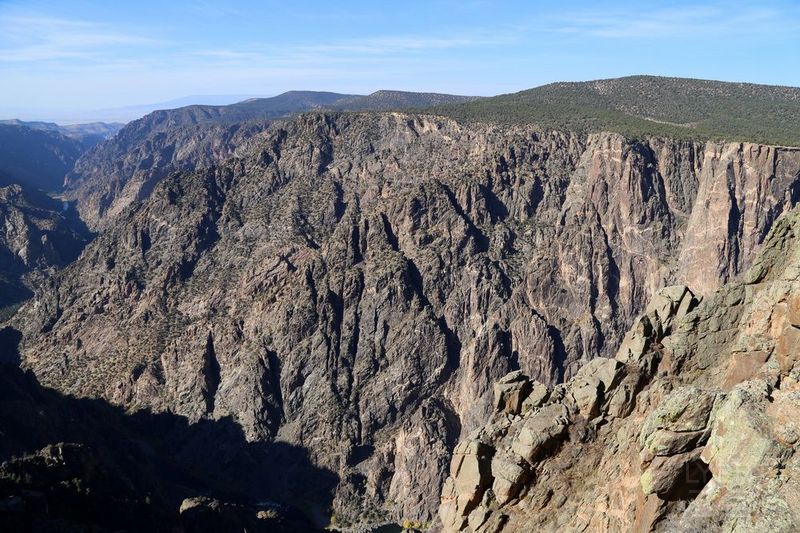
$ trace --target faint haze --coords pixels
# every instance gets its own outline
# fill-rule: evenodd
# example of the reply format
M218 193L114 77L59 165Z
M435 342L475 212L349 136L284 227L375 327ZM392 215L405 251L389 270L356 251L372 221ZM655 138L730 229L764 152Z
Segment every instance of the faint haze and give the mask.
M800 50L800 5L795 1L681 1L665 3L617 0L599 3L587 0L564 2L437 0L391 5L375 1L307 2L249 1L102 2L81 0L0 1L0 118L56 120L128 120L155 105L165 105L179 98L186 103L229 103L245 95L272 95L294 89L368 94L378 89L391 89L485 95L516 91L554 81L581 80L647 74L800 86L797 55ZM183 99L191 95L219 95L208 101Z
M169 109L191 105L225 105L243 101L251 98L271 96L272 95L193 95L159 102L101 109L76 109L69 106L48 108L6 108L0 107L4 115L23 120L45 120L62 124L74 124L100 121L105 122L129 122L158 109Z

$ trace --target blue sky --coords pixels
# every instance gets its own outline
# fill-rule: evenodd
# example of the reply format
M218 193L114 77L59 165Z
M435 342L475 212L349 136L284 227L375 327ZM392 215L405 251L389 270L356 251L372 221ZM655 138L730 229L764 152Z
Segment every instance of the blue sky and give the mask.
M169 1L0 1L0 114L46 115L56 110L96 109L163 101L190 95L271 95L295 88L366 94L381 88L487 95L516 91L554 81L595 79L642 73L800 86L800 1L649 2L639 1L519 1L439 0L395 2L367 1Z

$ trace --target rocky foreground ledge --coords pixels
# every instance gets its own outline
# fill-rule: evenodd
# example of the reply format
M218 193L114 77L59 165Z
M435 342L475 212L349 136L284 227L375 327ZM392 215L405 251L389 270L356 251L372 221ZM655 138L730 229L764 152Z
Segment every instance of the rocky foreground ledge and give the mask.
M455 449L448 478L443 489L439 513L445 531L702 531L797 531L800 527L800 464L795 453L800 434L800 300L800 217L796 210L779 221L767 239L760 258L739 283L726 285L700 302L686 286L663 288L626 336L615 358L592 359L569 382L550 388L513 371L494 385L495 409L488 423L462 440Z

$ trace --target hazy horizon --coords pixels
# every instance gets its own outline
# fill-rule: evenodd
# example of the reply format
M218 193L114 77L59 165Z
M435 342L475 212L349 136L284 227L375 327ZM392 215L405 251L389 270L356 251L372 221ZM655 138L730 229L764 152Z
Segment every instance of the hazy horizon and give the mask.
M792 86L800 86L800 72L793 67L800 44L800 6L790 1L679 2L642 9L641 3L617 0L600 6L587 0L571 3L568 10L554 2L532 4L519 0L501 2L436 0L419 5L389 7L353 0L332 5L319 1L305 2L302 9L277 2L234 1L221 5L199 0L109 5L94 1L0 0L0 68L5 83L0 87L0 117L65 122L98 118L98 112L163 104L196 95L219 98L269 96L295 89L365 94L384 89L486 96L514 92L558 81L580 81L644 74Z
M226 105L242 101L251 98L263 98L275 95L251 95L231 94L229 95L191 95L158 102L133 102L124 106L100 109L66 110L57 108L47 109L26 108L9 109L0 107L0 112L4 112L6 116L0 115L0 120L18 119L23 121L36 122L53 122L63 125L78 124L90 122L128 122L158 109L167 109L192 105Z
M121 123L126 123L141 117L153 111L161 109L170 109L193 105L228 105L256 98L270 98L290 91L310 91L309 89L289 89L278 94L260 95L223 94L215 95L191 95L160 102L144 103L138 103L114 108L65 111L57 108L49 110L23 109L14 114L13 109L10 116L0 116L0 121L7 120L20 120L24 122L50 122L62 125L84 124L92 122ZM754 83L746 80L704 80L731 83ZM598 78L591 80L558 80L566 82L588 82L614 78ZM496 96L507 93L476 95L461 95L487 97ZM645 76L666 77L655 74L633 74L629 76ZM378 89L363 94L369 94L382 90L395 90L394 89ZM528 87L519 90L533 89L547 84ZM358 94L350 92L345 92L339 94ZM782 86L773 84L756 84L763 85ZM320 92L334 92L322 90L313 90ZM0 113L4 108L0 107Z

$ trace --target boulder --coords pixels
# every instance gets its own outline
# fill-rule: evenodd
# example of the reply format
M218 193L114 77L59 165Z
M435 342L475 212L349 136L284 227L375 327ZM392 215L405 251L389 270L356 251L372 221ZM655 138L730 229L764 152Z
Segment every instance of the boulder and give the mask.
M645 315L638 318L631 329L625 335L615 358L619 361L628 364L639 365L645 355L648 351L652 342L657 338L655 332L653 324L648 316Z
M640 432L639 443L645 460L654 456L670 456L690 450L703 443L708 437L708 423L718 395L692 386L688 386L674 390L662 404L647 417Z
M728 487L745 487L752 484L771 468L778 468L784 456L791 453L791 446L782 445L775 437L774 430L770 428L772 422L766 415L764 411L769 401L769 390L762 381L749 381L741 384L733 389L717 411L712 431L702 455L704 461L708 463L717 482ZM797 401L792 412L798 414Z
M636 384L629 382L623 382L612 391L611 397L607 399L605 408L607 416L614 417L624 417L629 415L635 404L636 392Z
M322 531L314 527L299 511L282 505L267 503L252 506L227 502L212 498L202 496L183 499L179 510L182 528L185 533L208 533L224 531L244 531L256 533L288 533Z
M524 400L528 397L532 389L532 385L530 379L519 370L517 370L506 375L493 385L494 396L495 400L495 410L498 412L503 412L514 415L520 414Z
M547 386L537 381L533 381L531 390L527 397L523 402L521 412L524 415L541 406L550 398L550 391Z
M502 506L517 497L524 484L529 481L530 473L525 462L518 457L513 457L503 453L493 456L491 464L491 471L494 478L492 489L498 505Z
M567 429L569 422L569 412L563 404L551 404L543 407L538 411L526 418L520 430L512 444L512 450L518 455L530 463L534 463L548 452L560 439Z
M689 452L671 456L661 456L654 458L648 467L643 473L640 479L641 486L645 495L656 494L665 499L670 497L670 493L676 492L680 485L688 483L698 490L703 487L710 477L700 459L701 449L696 449Z
M696 307L699 301L687 287L679 285L666 287L657 292L653 297L644 314L635 321L633 326L626 334L617 352L616 359L627 364L632 364L652 370L653 362L644 357L649 353L651 345L658 342L672 330L674 322L684 318L690 311Z
M578 372L570 384L570 391L577 407L582 415L590 418L599 414L601 405L620 381L624 374L624 366L621 362L614 359L602 358L597 358L584 365Z
M442 502L439 509L439 515L446 530L459 530L463 528L471 511L479 504L486 490L491 484L491 459L494 451L492 447L475 439L462 441L456 446L451 463L450 476L446 481L442 494Z
M674 319L681 319L698 303L693 293L685 286L681 285L675 285L662 288L653 297L646 309L645 314L652 317L656 318L661 327L661 334L666 332Z

